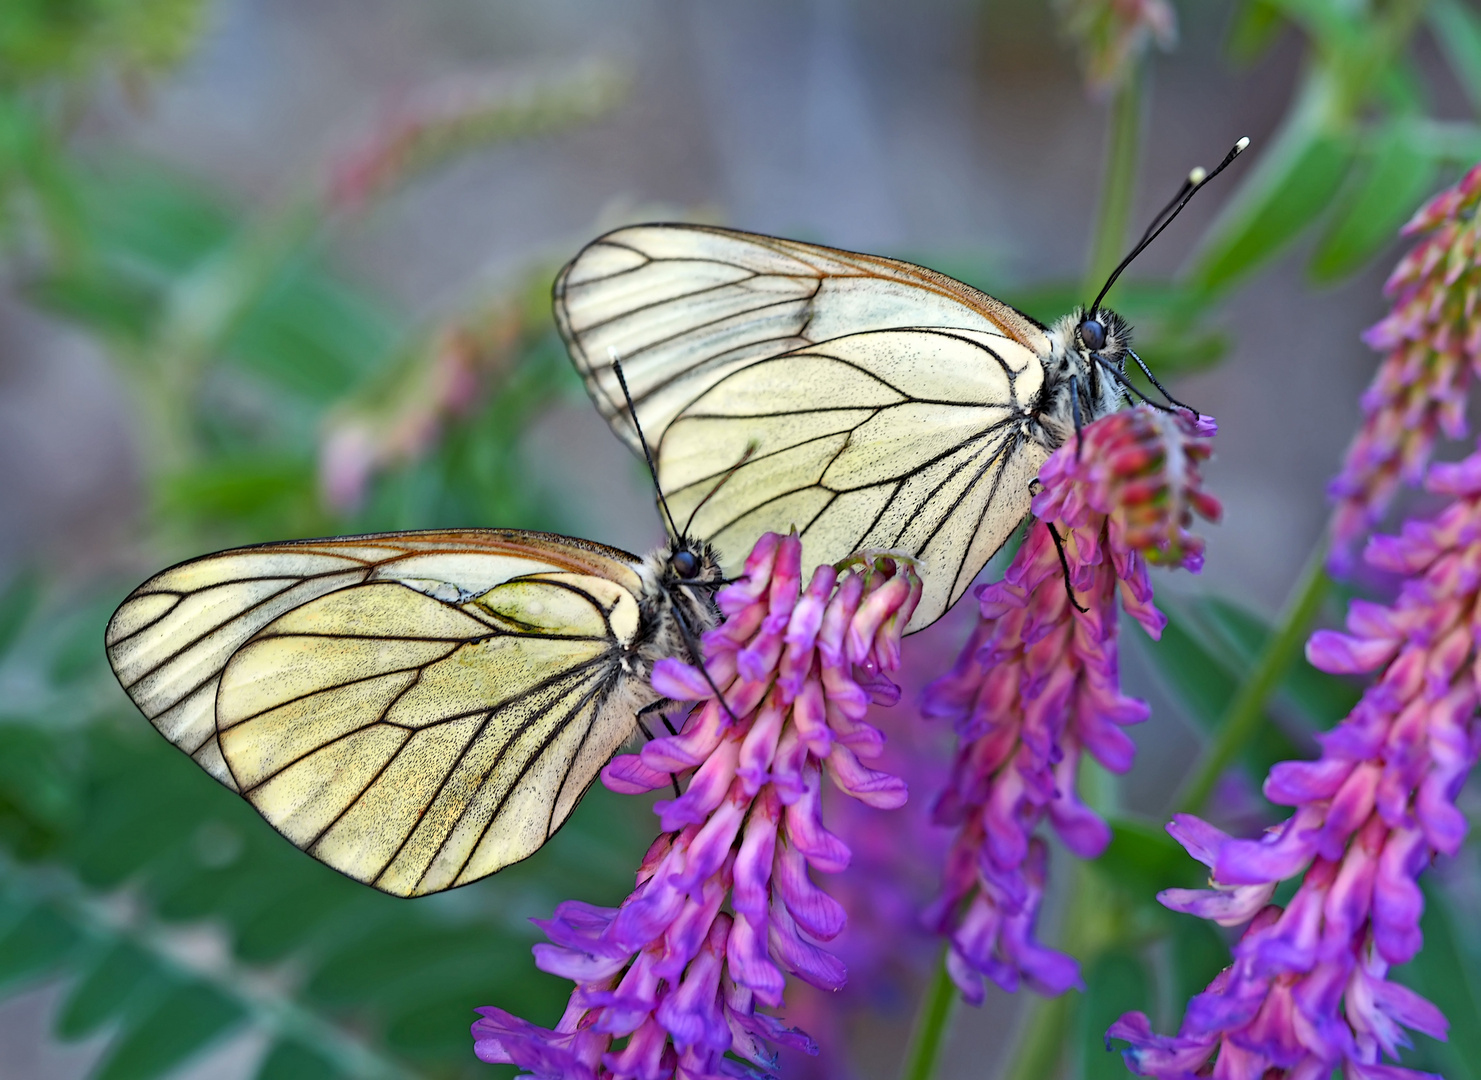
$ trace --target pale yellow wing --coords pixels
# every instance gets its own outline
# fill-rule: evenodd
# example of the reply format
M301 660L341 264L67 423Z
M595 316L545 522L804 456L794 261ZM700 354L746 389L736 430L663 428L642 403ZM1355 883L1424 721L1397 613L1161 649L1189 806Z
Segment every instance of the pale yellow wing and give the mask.
M639 449L613 369L612 356L620 358L645 434L656 443L680 411L730 373L750 363L835 338L871 330L920 326L974 330L1044 355L1049 351L1044 328L1015 309L976 289L931 270L896 260L709 226L652 223L615 230L590 243L563 270L553 286L555 317L573 360L600 412L631 449Z
M1034 352L1009 339L982 331L917 328L855 334L749 364L728 374L680 412L656 443L659 477L673 514L681 525L693 514L693 534L710 538L735 571L762 532L800 531L805 566L836 562L863 548L894 549L920 561L925 591L907 629L912 632L933 623L960 596L1029 510L1030 484L1046 457L1034 413L1044 371Z
M426 594L458 602L519 575L561 570L603 577L634 593L640 588L634 555L590 542L541 533L472 529L394 533L259 545L198 558L166 570L139 587L118 607L104 637L109 660L123 688L157 729L221 782L236 788L216 739L215 708L220 675L234 652L275 619L327 593L376 581L398 581Z
M216 709L221 753L240 791L279 832L305 851L345 874L394 895L418 895L466 884L532 854L559 828L606 761L635 730L632 677L621 666L623 651L639 631L639 607L634 593L605 576L545 572L507 582L457 603L387 580L331 592L277 618L234 653L220 678Z

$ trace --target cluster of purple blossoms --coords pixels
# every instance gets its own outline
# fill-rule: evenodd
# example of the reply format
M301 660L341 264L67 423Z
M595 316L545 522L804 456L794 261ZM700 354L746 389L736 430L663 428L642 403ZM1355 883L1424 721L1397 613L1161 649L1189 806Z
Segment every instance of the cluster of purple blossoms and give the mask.
M1362 402L1364 421L1330 490L1337 504L1333 522L1333 565L1342 570L1351 564L1353 547L1378 524L1401 483L1419 487L1439 435L1460 439L1466 432L1465 404L1472 377L1481 371L1481 319L1476 318L1481 289L1477 208L1481 201L1481 168L1478 164L1456 184L1426 203L1403 229L1403 235L1423 238L1397 265L1384 289L1395 300L1391 312L1363 335L1367 345L1386 354Z
M716 594L727 621L704 637L705 673L673 659L655 665L653 687L673 700L696 702L680 734L651 740L638 754L619 756L603 772L604 784L632 794L666 787L672 775L692 773L683 795L655 804L664 830L643 861L633 893L616 910L567 901L542 926L551 942L535 947L537 966L577 983L566 1012L554 1030L541 1029L498 1008L485 1007L472 1027L477 1055L485 1061L512 1063L540 1077L637 1079L757 1076L774 1067L776 1045L811 1050L809 1037L757 1008L780 1008L787 974L831 991L845 982L843 963L821 946L843 930L845 910L811 880L809 871L836 872L849 865L850 850L820 820L822 778L869 806L893 810L907 799L904 782L859 761L879 754L884 736L864 719L871 701L894 702L900 691L886 676L900 665L900 635L920 597L920 580L908 565L885 557L853 563L844 573L820 566L802 591L799 539L769 534L756 543L741 579ZM723 691L725 706L715 699L710 680Z
M1125 1059L1137 1073L1169 1080L1203 1076L1325 1077L1341 1066L1347 1078L1397 1080L1428 1075L1382 1062L1408 1043L1405 1027L1443 1039L1447 1022L1435 1006L1387 978L1390 966L1407 962L1420 950L1423 899L1415 879L1437 854L1454 855L1463 843L1468 823L1454 802L1481 749L1475 612L1481 596L1481 452L1461 462L1431 466L1425 487L1452 502L1434 521L1407 523L1398 537L1374 537L1364 553L1371 567L1404 577L1393 606L1354 600L1347 619L1349 634L1318 630L1307 646L1309 662L1325 672L1379 675L1351 714L1321 739L1319 760L1277 764L1263 787L1268 800L1296 811L1258 840L1232 839L1196 818L1181 815L1168 830L1211 871L1211 890L1168 890L1158 897L1167 907L1233 926L1249 921L1230 967L1191 1002L1177 1036L1158 1037L1140 1012L1122 1017L1108 1034L1132 1042ZM1285 907L1269 902L1280 882L1305 874Z
M1166 622L1153 605L1148 561L1200 569L1203 546L1187 531L1194 513L1216 520L1220 505L1202 490L1198 465L1210 455L1213 422L1139 406L1097 420L1051 458L1039 472L1043 487L1034 500L1035 521L1002 581L978 589L981 618L953 670L929 686L922 704L926 716L951 718L959 740L950 780L933 808L937 822L957 829L946 865L942 893L927 911L927 921L948 939L947 968L968 1001L983 1000L985 976L1011 992L1022 982L1043 993L1058 994L1080 982L1076 960L1035 941L1035 924L1044 890L1047 850L1035 831L1045 817L1068 848L1082 858L1096 858L1110 841L1109 827L1076 795L1076 775L1083 752L1117 774L1131 766L1135 746L1122 728L1147 718L1148 706L1120 691L1117 639L1118 605L1156 639ZM1070 602L1052 529L1062 538L1069 583L1083 612Z

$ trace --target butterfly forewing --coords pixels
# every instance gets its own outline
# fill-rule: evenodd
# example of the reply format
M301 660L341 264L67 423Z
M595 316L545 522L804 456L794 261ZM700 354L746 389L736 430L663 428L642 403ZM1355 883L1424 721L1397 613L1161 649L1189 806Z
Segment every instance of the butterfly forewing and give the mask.
M208 556L157 575L126 600L109 625L109 657L125 688L161 731L226 784L239 791L289 840L345 874L397 895L416 895L467 883L531 854L562 824L601 767L635 728L630 701L612 702L614 690L625 677L619 658L640 630L638 559L614 549L546 534L468 529L262 546Z
M840 336L868 330L921 325L973 329L1042 349L1044 329L1009 306L963 283L906 262L706 226L655 224L623 228L593 241L562 272L554 288L556 319L573 358L601 412L631 448L639 449L611 363L614 356L622 363L644 432L660 433L685 406L731 372L747 364Z

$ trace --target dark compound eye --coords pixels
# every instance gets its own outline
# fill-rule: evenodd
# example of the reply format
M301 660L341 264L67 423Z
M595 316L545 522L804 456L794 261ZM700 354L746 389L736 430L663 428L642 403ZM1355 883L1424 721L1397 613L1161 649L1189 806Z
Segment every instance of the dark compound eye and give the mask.
M1106 345L1106 334L1104 326L1096 319L1086 319L1078 326L1078 334L1084 346L1093 352L1098 351Z
M675 553L672 559L673 568L680 578L689 579L696 577L700 570L699 560L695 554L687 550L680 550Z

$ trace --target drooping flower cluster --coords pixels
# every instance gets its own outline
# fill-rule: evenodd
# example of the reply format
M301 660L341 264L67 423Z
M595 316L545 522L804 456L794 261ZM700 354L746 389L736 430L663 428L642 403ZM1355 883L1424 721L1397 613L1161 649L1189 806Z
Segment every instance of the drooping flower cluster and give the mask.
M1120 85L1153 42L1166 51L1174 46L1177 38L1176 12L1169 0L1059 0L1065 32L1077 42L1090 88L1096 92L1106 92Z
M773 1066L776 1044L810 1048L808 1037L758 1009L781 1007L786 974L829 990L844 984L845 968L820 944L836 936L846 922L844 910L811 880L809 871L835 872L847 866L851 852L820 820L822 778L870 806L895 809L906 801L904 782L859 761L878 753L884 737L863 719L871 700L897 700L899 691L885 676L899 665L901 632L920 597L920 583L911 567L887 558L858 563L842 573L821 566L801 592L801 544L770 533L757 542L741 579L716 595L727 621L704 638L704 665L729 707L722 708L703 673L676 660L660 661L653 674L654 689L675 700L699 702L678 735L653 739L637 754L617 757L602 773L607 787L633 793L667 787L672 775L693 772L682 796L655 804L664 831L643 860L634 892L615 910L568 900L542 926L551 942L536 947L537 966L578 984L556 1029L540 1029L498 1008L483 1008L473 1027L476 1053L487 1062L511 1062L541 1077L618 1078L754 1076Z
M1466 820L1454 802L1479 753L1476 606L1481 599L1481 452L1460 463L1431 466L1425 487L1453 501L1433 522L1406 524L1398 537L1374 537L1364 555L1370 565L1405 579L1393 606L1353 601L1345 634L1324 630L1312 635L1306 653L1313 666L1337 674L1379 674L1350 715L1321 739L1319 760L1277 764L1263 788L1271 802L1296 808L1289 819L1257 840L1233 839L1195 818L1182 815L1168 830L1211 871L1211 890L1168 890L1159 897L1166 906L1231 926L1250 921L1228 969L1191 1002L1177 1036L1158 1037L1140 1012L1124 1016L1108 1034L1132 1042L1125 1058L1136 1072L1169 1080L1198 1076L1325 1077L1342 1065L1346 1076L1391 1080L1422 1075L1381 1061L1409 1043L1405 1027L1443 1038L1447 1022L1435 1006L1387 978L1390 967L1411 960L1423 944L1419 924L1424 900L1415 879L1437 853L1454 855L1466 835ZM1269 903L1279 883L1303 875L1299 888L1285 907Z
M1460 438L1466 434L1466 399L1472 379L1481 369L1481 320L1476 317L1481 291L1481 234L1475 211L1481 202L1481 168L1478 164L1455 185L1430 200L1404 227L1402 235L1422 237L1388 278L1384 291L1394 300L1391 312L1363 335L1367 345L1386 354L1362 402L1364 420L1329 491L1336 504L1333 521L1333 565L1340 570L1350 567L1354 546L1378 524L1401 484L1420 485L1438 437Z
M1084 859L1098 856L1109 841L1109 827L1076 795L1076 775L1083 752L1118 774L1131 766L1135 746L1122 728L1147 718L1148 706L1120 691L1117 639L1118 600L1154 639L1166 622L1153 605L1148 561L1201 568L1202 543L1187 531L1194 513L1216 520L1220 505L1202 490L1198 465L1209 456L1213 423L1140 406L1107 416L1084 428L1078 454L1074 440L1055 452L1039 473L1044 487L1034 499L1035 521L1002 581L978 590L981 618L955 668L929 687L922 706L927 716L952 718L959 740L951 780L934 807L937 821L958 829L947 863L943 890L926 917L949 941L948 968L968 1001L982 1000L984 975L1011 992L1022 982L1042 992L1056 995L1080 981L1076 961L1035 941L1035 924L1043 892L1047 851L1036 831L1045 816L1068 848ZM1079 611L1071 603L1051 527L1058 531Z

